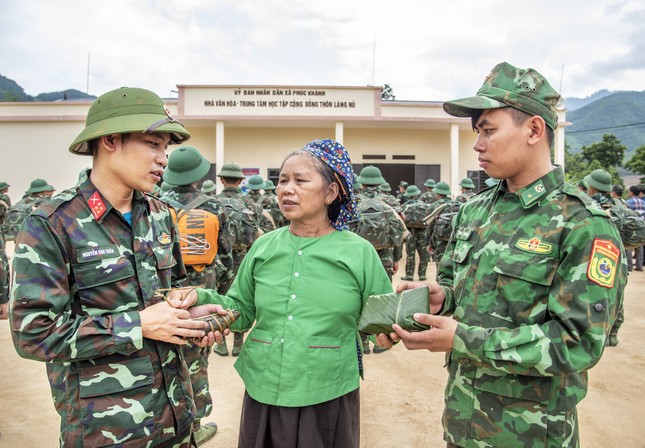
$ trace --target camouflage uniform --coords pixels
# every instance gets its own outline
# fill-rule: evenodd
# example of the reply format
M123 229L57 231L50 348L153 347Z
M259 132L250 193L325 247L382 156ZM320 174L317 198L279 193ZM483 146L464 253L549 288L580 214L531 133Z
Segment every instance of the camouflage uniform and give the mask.
M456 196L455 200L459 202L465 202L469 199L475 195L475 193L471 191L466 191Z
M266 191L260 205L261 207L270 214L273 219L276 228L283 227L288 225L288 221L284 216L282 212L279 207L277 196L273 191Z
M416 264L416 255L418 252L419 258L419 264L417 269L419 280L427 280L426 274L429 258L429 254L427 250L427 236L426 227L413 227L406 225L410 234L406 242L406 256L405 275L404 280L413 280L414 276L414 271ZM419 206L429 207L420 200L420 195L413 197L408 197L403 209L403 215L409 214L409 209Z
M89 179L75 188L61 193L27 217L17 240L13 263L14 287L12 293L11 327L15 346L21 356L46 362L55 407L61 418L61 446L151 446L189 437L195 414L190 377L180 346L142 337L139 311L161 300L154 295L157 289L170 287L172 280L185 276L176 229L166 205L135 190L132 205L132 225L99 193Z
M432 258L435 262L439 262L444 254L447 246L448 242L438 238L433 238L433 234L432 229L434 221L431 221L428 226L426 230L426 234L427 238L425 246L432 249ZM439 196L433 204L432 213L439 207L444 204L449 204L452 202L450 198L443 196ZM438 216L434 217L437 218Z
M187 276L184 280L177 282L177 286L198 286L221 291L228 290L233 278L233 262L227 214L214 197L197 207L217 215L220 226L218 236L218 254L212 264L199 271L190 266L186 266ZM185 361L190 371L196 409L197 421L211 414L213 404L209 386L208 375L209 356L211 352L211 347L201 347L190 342L182 347L184 354ZM175 187L173 191L176 195L176 201L183 205L187 205L202 194L198 189L190 185Z
M11 201L8 195L4 193L0 193L0 225L4 222L5 216L8 210L11 206Z
M431 204L435 202L436 200L436 196L432 189L422 192L418 199L426 203Z
M598 362L621 301L626 279L626 262L620 236L606 214L575 187L565 183L562 170L558 168L515 193L509 193L504 182L497 189L487 189L464 204L456 218L454 234L439 265L438 280L446 295L441 315L451 315L459 322L448 361L449 378L445 393L444 436L449 443L467 447L499 447L503 446L542 447L579 446L576 405L586 394L588 369Z
M9 300L9 287L10 283L9 278L9 266L8 261L5 250L4 244L4 240L0 232L0 304L6 304Z

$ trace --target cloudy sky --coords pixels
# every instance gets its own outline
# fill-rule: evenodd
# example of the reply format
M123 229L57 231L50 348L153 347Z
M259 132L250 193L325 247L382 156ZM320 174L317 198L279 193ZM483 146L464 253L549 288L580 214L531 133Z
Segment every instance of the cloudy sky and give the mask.
M450 0L402 0L397 2L378 0L94 0L0 0L0 74L16 81L30 95L73 88L96 95L121 86L146 87L168 98L179 84L362 86L390 84L397 99L441 101L473 94L493 65L502 61L539 70L565 97L586 97L599 90L645 90L645 1L544 0L537 2Z

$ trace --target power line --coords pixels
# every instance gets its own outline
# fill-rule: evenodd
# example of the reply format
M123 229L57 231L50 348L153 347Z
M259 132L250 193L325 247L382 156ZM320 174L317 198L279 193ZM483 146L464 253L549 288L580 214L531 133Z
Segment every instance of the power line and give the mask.
M638 126L645 125L645 122L639 122L637 123L627 124L623 125L619 125L601 128L589 129L573 131L568 131L567 130L566 135L576 134L589 132L593 132L607 130L617 129L634 126Z

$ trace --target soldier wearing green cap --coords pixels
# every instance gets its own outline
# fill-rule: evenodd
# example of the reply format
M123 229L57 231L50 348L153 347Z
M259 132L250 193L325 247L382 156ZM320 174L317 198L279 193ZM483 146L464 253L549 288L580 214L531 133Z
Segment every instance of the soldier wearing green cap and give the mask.
M276 227L279 228L288 225L288 221L285 217L281 210L280 210L276 193L276 187L272 180L268 179L264 183L263 189L264 193L262 200L260 204L264 211L269 213Z
M201 192L210 196L215 196L216 192L216 186L215 182L209 179L208 179L203 182L203 183L201 187Z
M0 320L6 320L9 316L9 283L9 265L5 250L5 245L3 236L0 230ZM4 181L0 183L0 227L4 222L6 213L11 206L11 201L8 195L7 195L10 185Z
M432 204L436 199L435 195L433 191L436 185L436 181L432 178L428 178L424 183L425 191L422 192L418 199L428 204Z
M275 229L275 224L264 213L262 207L255 203L249 196L244 194L240 186L245 177L240 164L233 162L226 162L217 175L224 188L216 197L226 207L231 223L232 233L237 234L232 246L234 275L236 275L246 254L255 240L262 234ZM235 356L239 355L243 344L244 332L240 331L234 331L234 344L231 355ZM228 350L225 338L221 344L216 345L214 352L221 356L228 356ZM225 293L228 289L229 285L221 292Z
M264 196L262 192L264 187L265 183L262 177L258 174L252 176L246 181L247 193L248 197L252 199L256 204L260 205Z
M53 186L49 185L47 181L41 178L32 180L22 199L8 209L5 215L4 223L2 225L2 232L5 241L14 241L26 217L50 198L55 190Z
M168 206L148 194L161 179L167 160L166 151L169 144L182 142L191 136L184 127L167 112L161 99L149 90L124 87L101 95L90 106L85 127L69 147L71 153L92 156L92 167L76 186L57 195L27 217L17 238L13 263L14 281L10 314L13 342L18 353L24 357L45 362L55 407L61 418L60 446L171 446L188 448L191 444L195 408L189 372L181 348L191 338L199 338L204 345L213 342L213 334L207 335L203 323L190 318L217 312L215 307L179 309L180 301L170 302L163 299L171 285L186 276L174 223Z
M8 192L10 185L3 181L0 184L0 226L4 221L6 213L11 206L11 200L9 196L8 197Z
M455 198L456 201L461 202L465 202L475 194L474 189L476 188L471 178L465 177L460 182L461 193Z
M427 269L429 258L429 254L427 248L426 220L431 213L432 205L424 201L420 200L421 192L416 185L409 185L403 196L407 198L403 206L402 213L404 217L406 227L409 232L409 236L406 240L406 257L405 274L401 280L414 280L414 272L416 267L419 280L424 281L427 279ZM416 255L418 252L419 258L418 268L416 265Z
M165 202L175 208L177 214L186 211L189 215L190 227L197 230L182 243L182 253L189 253L195 255L201 253L208 254L203 248L217 247L217 254L210 264L190 264L184 256L187 274L186 278L176 283L180 287L199 286L221 291L228 288L233 277L233 262L230 236L229 219L223 205L215 197L204 194L197 187L199 182L210 170L210 163L196 148L189 146L181 146L173 151L168 158L168 164L163 175L164 181L175 186L173 190L177 196L173 199L161 198ZM214 421L202 424L200 420L210 415L213 405L208 378L208 361L211 351L209 346L204 348L190 342L183 347L185 361L189 368L196 409L196 418L193 424L194 439L198 446L213 438L217 431L217 425ZM193 217L189 212L195 209L203 210L217 217L216 222L219 226L217 233L207 231L199 226L205 226L208 220L197 215ZM208 239L209 233L213 239Z
M558 118L556 106L560 96L539 72L502 63L495 66L475 96L444 103L444 110L451 115L470 118L477 137L474 146L481 167L489 176L504 180L495 188L486 189L463 204L452 225L454 229L444 257L440 260L436 283L430 285L431 314L417 315L416 320L433 328L412 334L394 325L393 340L402 340L408 349L425 349L449 353L447 367L449 373L443 419L444 439L450 446L541 447L579 446L576 404L586 395L588 370L599 361L622 301L626 278L626 262L621 238L608 216L576 187L565 182L562 168L552 166L550 152ZM411 289L422 284L403 283L398 289Z
M427 250L431 255L433 260L438 263L441 259L446 249L448 242L442 231L445 225L450 226L454 216L454 212L458 211L461 202L453 201L451 197L452 193L447 182L441 181L436 184L434 189L435 199L430 210L432 217L428 222L426 230L426 244Z

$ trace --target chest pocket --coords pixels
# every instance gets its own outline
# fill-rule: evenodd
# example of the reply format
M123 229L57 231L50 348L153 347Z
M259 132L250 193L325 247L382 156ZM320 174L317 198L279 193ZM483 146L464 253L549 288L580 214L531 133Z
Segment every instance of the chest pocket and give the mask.
M473 247L473 244L470 240L473 230L468 228L457 228L454 235L455 241L454 248L452 254L452 261L459 264L464 263L468 257Z
M497 289L504 298L504 305L508 308L502 314L516 325L543 323L546 317L547 304L549 293L559 265L559 260L549 255L541 254L533 254L517 250L512 250L501 252L493 269L495 273L499 274L497 280Z
M130 277L134 277L135 272L129 259L124 256L119 257L81 262L71 265L78 289L83 290L113 283Z

